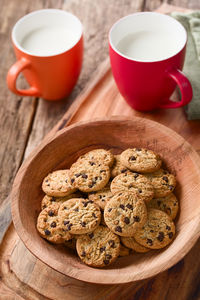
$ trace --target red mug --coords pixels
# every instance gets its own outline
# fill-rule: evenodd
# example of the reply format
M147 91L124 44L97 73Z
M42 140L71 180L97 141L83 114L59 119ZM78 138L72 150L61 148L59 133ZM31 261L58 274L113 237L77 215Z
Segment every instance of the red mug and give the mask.
M121 19L114 24L110 30L109 35L109 49L111 66L114 78L120 92L130 106L139 111L150 111L159 108L174 108L181 107L189 103L192 98L192 88L190 82L181 71L183 67L186 49L187 35L185 29L178 21L167 15L151 12L143 12L129 15ZM179 86L182 96L180 102L174 102L169 99L177 84Z
M72 14L63 10L55 9L42 9L31 13L21 18L15 25L12 31L12 41L17 59L16 63L10 67L7 77L7 83L10 90L18 95L42 97L48 100L59 100L69 95L77 81L81 70L83 55L83 30L82 25L78 18ZM17 77L22 72L30 86L28 89L18 89L16 85Z

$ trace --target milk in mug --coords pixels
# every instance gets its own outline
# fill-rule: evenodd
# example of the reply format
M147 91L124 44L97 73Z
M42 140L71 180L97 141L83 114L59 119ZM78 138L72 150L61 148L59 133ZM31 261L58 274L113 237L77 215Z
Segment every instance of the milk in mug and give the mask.
M180 43L177 39L177 35L173 35L173 33L163 32L158 29L155 31L151 30L147 30L139 31L132 33L128 34L121 39L116 46L117 50L121 53L128 57L139 61L150 62L162 60L174 55L180 48Z
M73 46L76 41L77 37L73 33L73 32L66 28L62 26L57 26L53 25L55 26L48 26L40 27L34 30L29 32L21 41L21 45L25 50L34 55L42 56L46 56L58 54L63 52L69 49Z

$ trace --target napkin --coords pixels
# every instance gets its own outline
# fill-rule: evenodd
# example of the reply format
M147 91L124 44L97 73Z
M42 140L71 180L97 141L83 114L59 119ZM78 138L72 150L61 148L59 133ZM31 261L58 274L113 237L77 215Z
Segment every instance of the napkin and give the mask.
M185 28L187 32L188 38L185 62L184 66L183 71L187 77L189 79L193 89L193 96L192 100L189 104L185 106L185 110L187 115L188 120L200 119L200 11L196 11L189 13L182 13L174 12L170 15L178 20Z

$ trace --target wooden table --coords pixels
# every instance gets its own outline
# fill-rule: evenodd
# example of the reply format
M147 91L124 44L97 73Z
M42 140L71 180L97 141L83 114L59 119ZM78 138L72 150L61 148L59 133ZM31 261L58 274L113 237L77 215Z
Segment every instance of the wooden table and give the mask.
M115 21L121 17L130 13L138 11L153 10L160 6L163 2L167 2L173 5L186 7L192 9L200 9L200 0L172 0L167 1L153 0L103 0L99 1L95 0L69 0L47 1L34 0L36 1L14 0L6 1L0 0L0 36L1 58L0 62L1 78L0 85L1 89L0 100L0 139L1 143L0 150L0 188L1 192L0 205L0 214L5 208L9 208L7 204L9 200L8 197L16 172L26 156L32 151L55 124L60 120L62 116L69 108L77 96L94 76L96 70L99 65L108 55L108 43L107 38L108 30ZM42 8L62 8L71 12L78 16L84 25L85 48L83 69L77 85L68 99L54 103L47 102L42 99L36 99L28 97L24 98L13 94L7 89L5 77L8 69L15 60L14 54L10 42L10 35L12 27L19 18L31 11ZM199 249L200 243L197 243L187 256L187 259L181 260L177 265L158 276L146 282L139 288L135 292L129 293L130 299L200 299L200 289L199 268L200 264ZM0 299L27 299L16 296L6 285L4 280L0 277ZM8 210L0 222L0 236L3 232L3 228L10 222L10 215ZM107 298L110 292L105 290L100 299L117 299L116 294ZM49 299L45 297L37 295L33 293L28 299ZM26 83L21 77L18 82L21 87L26 87ZM23 297L23 291L20 295Z

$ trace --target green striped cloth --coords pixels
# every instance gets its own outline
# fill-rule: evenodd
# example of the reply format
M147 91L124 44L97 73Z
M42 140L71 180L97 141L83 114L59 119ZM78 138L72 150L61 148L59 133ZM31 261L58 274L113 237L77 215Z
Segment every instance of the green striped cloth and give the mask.
M188 35L188 39L186 55L183 71L190 81L193 89L193 99L185 108L188 120L200 119L200 11L196 11L189 13L182 13L174 12L170 15L178 20L186 29Z

